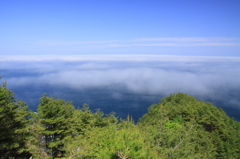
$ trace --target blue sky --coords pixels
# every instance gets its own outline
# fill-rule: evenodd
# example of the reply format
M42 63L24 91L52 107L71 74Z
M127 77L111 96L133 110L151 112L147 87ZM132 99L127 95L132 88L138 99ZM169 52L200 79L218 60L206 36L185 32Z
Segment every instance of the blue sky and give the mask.
M63 0L0 0L0 55L18 56L41 55L117 55L121 54L128 55L166 55L189 56L223 56L240 57L240 0L234 0L149 0L95 0Z

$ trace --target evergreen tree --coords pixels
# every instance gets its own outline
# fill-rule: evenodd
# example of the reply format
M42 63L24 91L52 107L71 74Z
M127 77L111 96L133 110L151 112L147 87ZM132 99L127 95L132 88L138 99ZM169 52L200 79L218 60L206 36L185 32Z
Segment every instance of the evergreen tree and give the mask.
M110 127L115 125L118 121L114 113L105 116L103 112L101 112L99 108L96 112L92 112L87 104L84 104L82 109L76 109L73 114L73 118L71 120L71 127L72 135L65 138L66 148L66 152L67 156L69 156L73 158L79 158L89 156L87 157L94 155L90 153L90 152L95 149L94 146L89 139L90 138L96 141L97 143L96 135L93 134L97 134L101 132L97 130L104 130ZM112 129L109 129L109 133L111 133L110 130Z
M70 124L71 126L70 120L73 116L74 108L71 102L65 102L64 100L60 99L55 99L54 97L50 98L45 95L40 99L40 104L38 107L39 122L42 128L38 129L43 136L42 140L44 141L44 144L46 151L50 156L55 157L63 157L65 153L64 144L64 138L71 134L71 129L69 129Z
M77 136L74 140L69 143L68 147L74 146L71 156L78 158L93 158L102 159L100 158L109 159L133 159L137 158L142 159L153 159L157 158L157 154L155 149L150 149L149 144L142 135L138 128L134 126L131 122L127 121L122 121L121 125L115 124L111 124L104 127L94 127L91 129L86 131L84 135Z
M0 158L22 158L29 157L30 155L27 149L27 142L29 139L31 134L30 131L30 116L31 112L26 109L28 108L24 102L15 99L13 94L10 90L6 88L6 83L3 83L0 87Z
M138 124L145 136L153 143L152 146L157 148L160 156L167 158L239 158L240 156L239 146L240 140L239 123L230 118L220 109L214 106L210 103L202 102L191 96L181 93L177 93L165 98L163 98L159 104L155 104L150 107L147 114L144 115L140 120Z

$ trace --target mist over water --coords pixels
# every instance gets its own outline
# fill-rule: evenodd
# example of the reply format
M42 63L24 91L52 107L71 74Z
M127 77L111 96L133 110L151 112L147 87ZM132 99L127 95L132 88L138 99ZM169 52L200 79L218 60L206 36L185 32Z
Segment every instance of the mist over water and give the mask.
M32 61L6 61L0 63L0 74L3 78L2 81L7 81L9 87L15 94L16 98L25 101L31 110L36 111L39 99L45 92L49 96L55 95L57 98L61 98L67 101L73 101L74 107L80 107L85 103L89 104L90 108L94 111L99 108L106 114L108 114L114 111L118 117L125 118L129 112L136 120L146 113L148 108L151 104L158 103L162 97L166 97L172 93L182 92L194 96L198 99L208 102L212 102L215 106L222 107L230 117L233 117L240 122L240 62L177 62L151 62L101 61L38 61L40 62Z

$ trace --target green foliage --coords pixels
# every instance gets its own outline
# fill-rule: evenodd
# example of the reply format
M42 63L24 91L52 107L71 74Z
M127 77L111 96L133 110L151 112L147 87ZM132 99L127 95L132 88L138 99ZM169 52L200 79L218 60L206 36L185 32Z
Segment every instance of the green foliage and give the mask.
M8 158L12 157L12 158L16 157L21 158L27 157L31 154L28 153L27 147L27 143L31 135L30 130L30 123L31 121L29 117L30 117L31 112L26 109L28 108L24 102L15 99L12 92L8 89L6 87L6 83L3 83L0 87L0 158Z
M149 141L152 141L152 146L158 148L159 156L166 158L239 158L239 145L240 141L239 130L239 123L230 118L220 109L214 106L210 103L199 101L195 98L182 93L177 93L165 98L163 98L159 104L152 105L149 109L148 113L141 118L138 124L141 129L147 136Z
M63 140L66 136L72 134L69 130L69 126L70 120L73 116L74 108L71 102L66 102L61 99L55 99L54 97L50 98L45 95L40 99L40 104L38 107L39 121L38 121L41 127L38 132L43 135L44 145L45 149L46 147L46 152L50 155L54 157L60 157L64 156L65 151L64 150L64 145Z
M165 127L168 128L172 129L173 128L178 128L176 127L182 128L182 127L181 123L182 124L184 120L182 117L182 115L178 115L172 120L170 120L166 122Z
M99 110L98 110L94 113L89 109L88 105L84 104L82 109L76 109L74 112L73 119L72 117L71 123L73 132L72 136L68 136L64 141L65 141L67 154L69 156L75 157L84 156L86 157L85 153L89 152L91 148L86 148L89 143L90 142L87 142L88 137L92 139L93 140L94 139L93 134L94 133L99 133L99 132L95 130L102 129L103 129L112 125L116 125L118 121L114 113L104 116L104 114ZM91 158L91 154L89 154L87 156ZM96 134L99 135L101 134Z
M76 137L74 141L73 141L67 146L75 145L75 151L73 155L77 158L82 158L80 157L86 158L90 157L99 158L109 159L120 158L154 158L154 155L149 152L153 150L149 150L145 141L137 127L131 128L126 128L118 129L114 123L105 127L94 127L90 130L87 131L85 135L80 135Z

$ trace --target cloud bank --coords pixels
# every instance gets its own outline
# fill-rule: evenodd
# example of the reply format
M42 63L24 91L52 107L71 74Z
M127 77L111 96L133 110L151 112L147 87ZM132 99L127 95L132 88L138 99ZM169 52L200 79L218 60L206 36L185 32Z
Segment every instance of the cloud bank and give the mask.
M73 89L82 90L86 88L118 88L125 89L131 92L139 94L162 95L167 96L171 93L183 92L203 99L220 100L229 103L229 107L240 108L239 87L240 89L240 63L235 61L217 62L213 61L193 62L182 62L180 59L178 62L172 61L144 61L146 62L138 61L125 62L107 61L42 61L34 62L30 61L16 62L6 61L1 63L1 70L5 70L6 76L2 75L11 87L15 87L27 85L36 85L43 84L58 87L67 87ZM113 92L113 96L122 96L116 92Z

